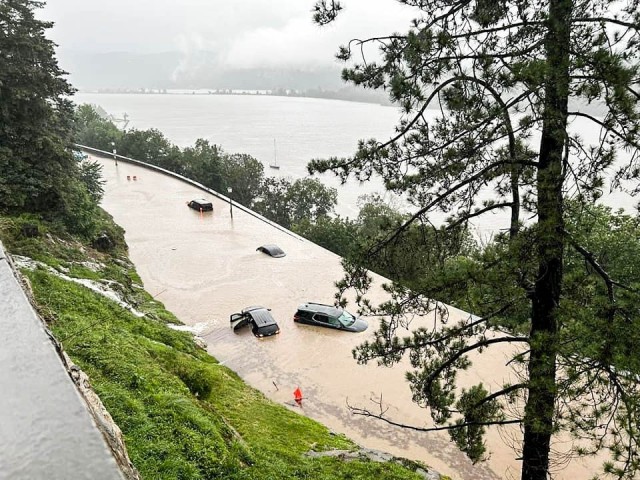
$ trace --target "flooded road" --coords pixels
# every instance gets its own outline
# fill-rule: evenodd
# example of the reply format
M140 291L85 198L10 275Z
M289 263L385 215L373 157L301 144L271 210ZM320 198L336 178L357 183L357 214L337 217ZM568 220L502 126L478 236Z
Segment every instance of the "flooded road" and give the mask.
M211 354L275 402L291 404L297 386L304 394L303 408L291 407L364 446L423 461L440 472L456 479L500 479L519 478L520 464L509 439L519 438L519 429L512 427L492 430L487 438L490 461L474 466L450 441L447 432L424 433L392 426L375 420L352 415L346 404L377 410L373 400L382 398L388 417L396 422L421 427L432 426L428 412L411 402L411 393L404 376L406 364L390 368L357 365L351 354L352 348L373 337L378 320L369 318L369 329L361 333L351 333L295 324L292 319L298 305L304 302L332 303L335 291L334 282L342 277L340 258L318 246L274 227L235 207L231 218L229 204L210 195L203 195L213 202L214 211L202 215L186 206L186 201L203 196L202 191L176 179L123 162L116 166L111 159L101 159L106 186L103 206L125 230L131 257L148 291L187 324L199 328ZM511 378L506 365L510 347L492 347L475 359L475 366L461 378L461 383L481 382L494 392ZM262 340L256 339L248 328L235 335L229 325L229 315L251 305L270 307L282 330L280 335ZM597 467L576 462L553 478L590 478ZM288 254L278 260L256 251L257 246L274 242ZM384 279L376 277L376 285L370 297L377 302L386 298L379 286ZM433 319L422 319L425 325L433 323ZM137 177L136 181L126 179L127 175Z

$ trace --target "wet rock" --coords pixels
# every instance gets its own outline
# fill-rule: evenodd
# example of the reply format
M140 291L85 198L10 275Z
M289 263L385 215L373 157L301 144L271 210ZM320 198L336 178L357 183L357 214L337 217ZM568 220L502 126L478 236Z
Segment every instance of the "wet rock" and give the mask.
M440 480L443 478L438 472L429 469L420 463L396 457L386 452L360 447L359 449L353 450L337 450L337 449L325 451L308 451L305 455L312 458L327 457L338 458L343 461L347 462L362 459L366 459L370 461L382 463L393 462L404 466L412 470L417 474L426 480Z
M93 247L100 251L105 252L111 250L115 245L111 238L105 233L101 233L93 242Z
M193 339L193 340L197 347L198 347L204 350L207 350L207 343L203 338L198 336L194 336Z
M20 232L23 237L30 238L34 238L39 236L40 234L39 228L37 224L27 223L26 223L21 226L20 231Z

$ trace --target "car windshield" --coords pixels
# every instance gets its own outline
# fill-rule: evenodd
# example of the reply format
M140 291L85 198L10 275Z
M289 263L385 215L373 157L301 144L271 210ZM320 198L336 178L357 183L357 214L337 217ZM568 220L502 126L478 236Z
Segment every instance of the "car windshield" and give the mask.
M343 311L341 315L338 318L341 324L347 327L351 326L355 322L356 318L352 315L346 311Z

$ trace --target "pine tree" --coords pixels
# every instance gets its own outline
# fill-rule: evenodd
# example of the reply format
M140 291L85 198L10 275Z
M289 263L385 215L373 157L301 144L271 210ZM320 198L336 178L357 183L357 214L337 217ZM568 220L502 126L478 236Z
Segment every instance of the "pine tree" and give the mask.
M53 24L35 18L34 11L43 6L42 2L30 0L3 0L0 4L0 208L9 211L39 211L64 209L65 195L73 195L74 189L73 180L76 176L78 166L71 153L72 123L72 105L69 97L73 92L56 60L53 42L45 38L45 33Z
M344 180L351 176L364 180L377 173L389 190L406 196L414 208L413 215L370 249L370 255L378 255L413 228L432 225L431 214L441 211L450 215L447 225L433 229L440 234L500 209L509 211L508 232L476 259L450 259L436 266L418 284L391 286L392 300L370 311L389 315L372 341L354 351L358 361L394 365L407 353L414 370L408 374L415 402L428 407L436 424L449 429L453 440L475 461L484 458L483 432L487 426L514 423L522 429L522 480L548 479L552 435L562 429L591 442L594 450L610 447L614 458L604 471L630 479L638 470L638 425L640 393L636 385L636 372L621 369L620 334L638 322L638 310L619 307L620 292L638 297L636 289L613 278L580 241L580 233L565 223L568 198L587 208L597 200L605 186L625 187L636 193L640 171L640 5L638 1L576 0L400 0L420 13L407 32L353 41L339 50L339 59L354 62L343 71L343 80L369 88L384 88L403 113L395 135L387 141L362 141L353 157L316 160L309 165L312 172L333 171ZM469 354L503 343L519 346L511 364L525 366L522 381L491 393L481 384L462 391L456 388L456 371L470 368ZM565 269L567 250L579 254L605 290L597 307L573 302ZM453 301L477 315L459 324L431 331L418 330L401 339L397 332L411 314L447 310L439 300ZM342 6L337 1L316 3L314 18L321 26L334 20ZM576 117L594 123L600 131L599 139L583 138L569 130L568 122ZM349 265L341 289L353 286L365 291L369 281L361 266ZM582 340L587 319L608 335ZM517 415L506 416L502 407L518 398L526 405ZM620 148L632 152L628 161L616 160ZM394 421L361 408L357 413ZM366 58L377 45L380 58Z

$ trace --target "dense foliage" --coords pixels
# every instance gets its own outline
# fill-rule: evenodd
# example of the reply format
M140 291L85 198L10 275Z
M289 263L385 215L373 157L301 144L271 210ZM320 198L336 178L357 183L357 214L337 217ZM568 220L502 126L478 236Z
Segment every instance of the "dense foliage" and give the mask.
M36 212L60 219L72 230L88 237L95 235L99 231L97 205L101 192L98 167L73 153L73 107L69 97L74 91L64 77L64 73L58 66L54 51L54 44L45 37L45 32L53 24L36 19L34 12L43 3L29 0L8 0L0 3L0 212Z
M363 140L352 157L312 161L310 171L332 171L345 180L351 177L363 180L379 174L388 189L409 199L414 212L372 243L370 257L383 256L415 231L432 230L426 242L445 237L456 227L503 209L509 215L504 234L474 256L441 258L423 271L410 290L402 281L389 288L393 299L378 308L364 304L372 312L389 315L373 341L354 352L359 361L394 365L407 353L414 370L408 373L414 401L428 408L437 428L449 428L453 441L474 460L485 458L484 431L489 425L516 424L524 431L518 450L524 480L543 480L551 474L551 436L561 431L591 442L574 444L577 454L609 447L613 460L603 470L620 478L633 478L640 469L639 392L633 378L637 371L622 370L623 353L637 353L637 348L621 337L635 338L640 297L635 278L606 261L613 256L599 249L589 232L633 222L592 207L604 188L626 187L634 194L638 189L640 150L640 3L636 0L452 1L400 1L418 12L407 32L352 41L338 51L338 58L350 63L342 78L356 85L386 90L403 113L395 133L387 141ZM514 355L510 364L519 380L490 392L481 383L465 390L457 387L457 371L470 368L469 353L483 351L498 344L510 344ZM440 301L454 302L476 315L459 324L400 336L412 314L439 311L446 321L446 308ZM342 288L352 286L362 292L368 285L367 273L357 264L349 264ZM314 18L321 25L334 21L342 7L338 1L316 3ZM587 139L570 130L569 123L575 117L593 126L599 134ZM434 211L449 214L448 222L440 227L431 225ZM390 421L386 416L360 409L356 412ZM407 250L406 264L421 257ZM380 55L369 58L377 46Z

